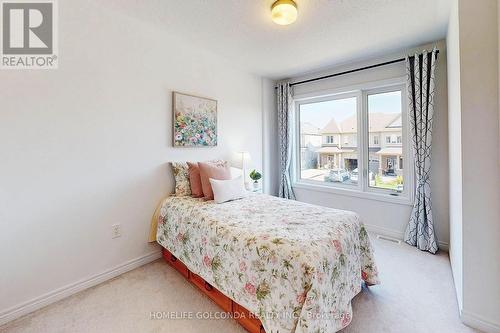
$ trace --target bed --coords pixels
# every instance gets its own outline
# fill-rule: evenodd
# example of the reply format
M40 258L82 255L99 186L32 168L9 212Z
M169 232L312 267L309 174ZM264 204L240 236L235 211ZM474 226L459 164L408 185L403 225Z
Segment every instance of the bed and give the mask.
M352 212L327 208L261 194L252 194L245 198L221 204L194 198L170 196L163 200L157 210L157 226L153 227L157 242L196 275L238 304L256 314L266 332L335 332L347 326L352 318L351 300L361 289L362 280L368 285L378 284L379 280L369 237L358 215Z

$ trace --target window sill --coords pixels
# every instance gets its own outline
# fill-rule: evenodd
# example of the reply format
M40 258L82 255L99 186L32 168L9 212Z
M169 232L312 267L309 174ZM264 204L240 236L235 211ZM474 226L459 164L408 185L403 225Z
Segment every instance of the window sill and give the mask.
M334 194L355 197L363 199L380 201L403 205L411 206L412 204L411 200L405 196L395 196L388 194L369 192L362 192L358 190L354 189L341 188L330 186L318 184L313 184L299 181L292 184L293 188L303 189L307 190Z

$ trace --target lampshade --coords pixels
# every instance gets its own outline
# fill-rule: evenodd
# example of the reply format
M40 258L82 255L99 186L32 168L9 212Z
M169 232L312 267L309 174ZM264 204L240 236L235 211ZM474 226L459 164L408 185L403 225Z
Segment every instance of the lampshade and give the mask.
M298 13L297 6L293 0L279 0L274 2L271 8L272 19L276 24L283 25L287 25L292 23L296 21Z
M250 153L247 151L239 151L238 153L240 157L241 158L245 160L245 161L249 161L251 158Z
M242 169L246 167L249 167L251 163L251 157L249 152L247 151L239 151L235 153L234 152L232 159L232 166Z

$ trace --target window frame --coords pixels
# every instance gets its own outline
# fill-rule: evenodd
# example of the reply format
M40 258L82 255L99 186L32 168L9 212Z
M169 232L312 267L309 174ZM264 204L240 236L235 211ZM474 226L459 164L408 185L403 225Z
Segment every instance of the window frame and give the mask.
M300 105L352 97L356 97L357 103L357 125L358 180L358 184L327 183L304 179L300 179L301 167L300 154L297 159L297 148L301 149L294 138L293 152L291 168L292 178L292 187L364 198L408 205L412 205L413 197L414 179L413 154L411 152L409 133L409 115L407 109L407 103L406 78L402 77L394 79L377 81L331 90L326 90L294 96L294 116L295 122L293 138L300 137ZM402 193L394 190L370 187L368 179L370 136L368 130L369 117L368 102L368 96L379 93L385 93L401 90L402 136L403 180L404 187ZM379 145L382 145L379 138Z
M294 132L295 134L291 137L300 135L300 105L305 104L319 103L327 101L356 98L356 114L358 123L359 125L361 102L362 95L357 91L348 91L340 93L324 96L315 97L304 99L298 99L294 100L294 119L296 119L295 123ZM293 174L292 181L292 186L300 183L300 184L312 186L324 185L320 182L300 178L300 160L298 160L292 156L292 165L291 169ZM357 191L361 190L359 178L357 184L343 184L341 183L333 185L325 185L329 187L350 190L356 189ZM358 149L358 161L360 157L360 153ZM358 142L359 140L359 128L358 130Z

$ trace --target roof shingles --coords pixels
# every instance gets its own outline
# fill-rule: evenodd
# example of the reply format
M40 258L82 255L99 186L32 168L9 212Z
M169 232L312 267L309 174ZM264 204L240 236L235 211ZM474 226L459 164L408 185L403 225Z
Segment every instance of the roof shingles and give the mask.
M401 128L401 114L387 113L370 113L369 116L369 132L379 132L388 131L396 129ZM353 133L357 133L357 116L353 115L343 120L339 125L333 117L321 131L321 134L330 134Z

